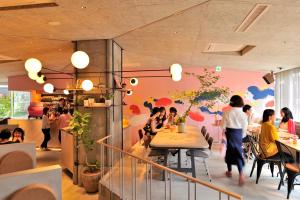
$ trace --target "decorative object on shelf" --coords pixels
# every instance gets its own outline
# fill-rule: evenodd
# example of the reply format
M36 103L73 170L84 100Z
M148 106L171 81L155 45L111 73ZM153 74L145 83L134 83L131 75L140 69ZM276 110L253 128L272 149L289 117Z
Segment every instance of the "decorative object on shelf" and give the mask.
M53 93L54 92L54 88L53 84L49 83L46 83L43 88L45 92L49 93Z
M86 52L81 51L77 51L73 53L71 57L71 62L73 66L79 69L83 69L87 67L89 63L89 57Z
M81 113L77 111L75 111L73 117L70 121L69 126L67 129L74 134L74 135L78 140L79 144L77 148L82 144L86 153L86 154L92 151L95 147L95 143L93 139L92 139L90 127L90 113ZM91 161L89 161L87 156L86 155L85 169L81 171L82 182L85 189L87 193L93 193L98 191L98 184L100 177L100 166L99 162L95 160Z
M114 97L113 93L109 93L109 92L105 94L105 105L107 106L111 106L112 104L112 98Z
M131 78L130 80L130 84L133 86L137 86L138 84L138 79L136 78Z
M84 80L81 85L83 90L88 91L92 90L94 86L93 87L93 82L90 80Z
M228 102L229 90L229 88L216 86L216 84L220 78L221 77L215 73L217 72L213 71L209 71L209 70L205 68L202 75L201 73L200 75L193 73L185 73L187 76L191 76L198 79L199 83L199 85L198 89L194 90L186 91L182 91L176 92L173 96L174 99L179 100L183 102L185 102L189 105L183 116L178 118L178 119L182 118L181 121L186 121L186 120L187 115L188 117L192 107L197 106L197 107L204 106L208 108L211 108L217 102L224 102L224 103ZM177 123L181 123L178 120Z
M63 89L63 93L66 95L69 95L70 94L69 90L65 89L64 91Z
M34 58L30 58L26 60L25 63L25 69L29 72L36 73L40 72L42 68L42 64L41 63L38 59Z

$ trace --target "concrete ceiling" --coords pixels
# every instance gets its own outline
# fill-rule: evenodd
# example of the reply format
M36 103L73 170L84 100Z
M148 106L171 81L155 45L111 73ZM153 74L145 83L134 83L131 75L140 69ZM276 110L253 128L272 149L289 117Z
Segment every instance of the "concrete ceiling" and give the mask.
M286 69L300 66L300 34L300 0L294 0L178 0L57 0L58 7L4 11L0 11L0 82L5 81L8 76L12 75L25 74L23 63L26 58L31 57L39 58L45 66L60 70L65 68L70 62L70 57L74 47L71 41L79 40L114 38L124 49L125 67L166 67L175 62L188 66L196 67L220 65L224 67L246 70L254 70L265 71L282 67ZM230 55L219 55L202 53L209 43L221 43L233 45L252 45L257 46L244 56ZM234 31L257 3L265 3L271 5L269 9L247 32L239 33ZM22 61L12 62L1 62L1 56Z

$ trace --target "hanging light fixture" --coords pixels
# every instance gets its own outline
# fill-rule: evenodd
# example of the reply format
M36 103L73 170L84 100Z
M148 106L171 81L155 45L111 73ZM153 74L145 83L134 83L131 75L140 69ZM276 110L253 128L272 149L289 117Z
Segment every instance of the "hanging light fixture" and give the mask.
M69 95L69 93L70 95L69 90L65 89L64 91L63 89L63 93L66 95Z
M83 69L87 67L89 63L89 57L86 52L81 51L77 51L73 53L71 57L71 62L73 65L75 67L79 69Z
M45 92L49 93L53 93L54 92L54 88L53 84L49 83L46 83L43 88Z
M130 80L130 84L133 86L137 86L138 84L138 79L136 78L131 78Z
M171 75L177 74L181 74L182 72L182 66L179 64L172 64L170 67L170 71Z
M182 78L181 72L180 74L172 74L172 80L176 82L180 81Z
M40 61L38 59L34 58L30 58L26 60L25 64L25 68L28 72L37 73L40 71L41 71L42 67L42 65Z
M43 75L42 75L36 79L36 82L40 84L44 84L46 80L46 77Z
M90 80L85 80L82 82L82 86L83 90L88 91L92 90L93 88L93 82Z
M37 73L35 72L28 72L28 77L33 80L37 80L39 77Z

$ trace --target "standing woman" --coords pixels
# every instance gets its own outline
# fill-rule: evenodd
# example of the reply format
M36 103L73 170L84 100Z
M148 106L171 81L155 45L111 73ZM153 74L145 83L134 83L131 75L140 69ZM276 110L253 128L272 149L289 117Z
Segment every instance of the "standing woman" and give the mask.
M42 150L48 150L47 144L51 137L50 136L50 120L48 116L49 109L48 107L44 107L43 109L42 124L42 131L44 135L44 139L40 147L41 147Z
M283 108L282 108L280 112L282 119L279 125L279 128L282 129L287 130L289 133L294 134L295 134L295 124L293 120L293 116L292 113L289 108L285 107Z
M232 165L237 165L239 173L239 185L241 186L245 183L245 178L243 172L244 161L243 157L242 140L243 136L246 135L247 127L248 123L247 120L247 116L243 113L242 108L244 104L242 97L238 95L231 96L230 103L231 109L227 111L223 114L222 126L225 131L227 142L227 148L225 157L225 161L227 165L228 170L226 172L226 177L232 177Z

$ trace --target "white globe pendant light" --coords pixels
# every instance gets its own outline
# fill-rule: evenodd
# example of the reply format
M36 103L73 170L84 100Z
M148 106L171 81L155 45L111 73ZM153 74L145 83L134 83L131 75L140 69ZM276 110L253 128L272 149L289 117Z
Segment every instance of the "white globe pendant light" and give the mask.
M138 79L136 78L131 78L130 80L130 84L133 86L137 86L138 84Z
M172 64L170 67L170 71L171 75L177 74L181 74L182 72L182 66L179 64Z
M40 61L38 59L34 58L30 58L26 60L25 64L25 68L28 72L37 73L40 71L41 71L42 67L42 65Z
M127 90L126 93L129 97L130 96L133 94L133 91L131 90Z
M54 88L53 84L49 83L46 83L43 88L44 88L44 91L48 93L53 93L54 92Z
M182 78L181 72L180 74L172 74L172 80L176 82L180 81Z
M65 90L67 89L63 90L63 92L65 95L69 95L69 93L70 95L69 90Z
M71 57L71 62L73 65L75 67L79 69L83 69L87 67L89 63L89 57L86 52L81 51L77 51L73 53Z
M45 77L46 76L42 75L36 79L36 82L40 84L44 84L45 82Z
M90 80L85 80L82 82L82 86L83 90L88 91L92 90L93 88L93 82Z
M33 80L37 80L39 77L37 73L35 72L28 72L28 77Z

